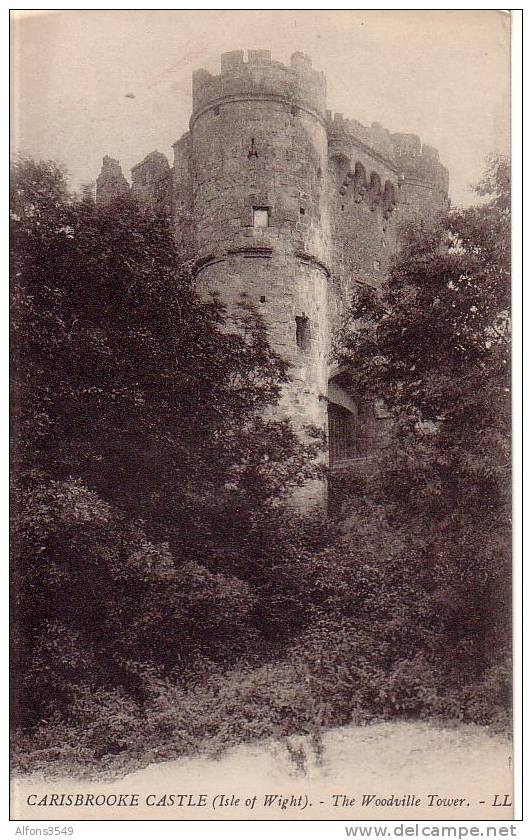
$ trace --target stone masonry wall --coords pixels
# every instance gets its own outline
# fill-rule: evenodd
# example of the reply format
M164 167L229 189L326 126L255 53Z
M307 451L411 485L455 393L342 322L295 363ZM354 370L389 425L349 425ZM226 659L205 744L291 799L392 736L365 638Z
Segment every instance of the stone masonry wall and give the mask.
M106 155L103 159L101 172L97 178L96 185L96 200L100 205L104 205L108 204L121 195L129 195L130 191L130 186L127 180L124 176L118 160L112 158Z
M161 211L172 212L172 185L171 170L166 156L158 151L154 151L132 169L132 191L141 203Z

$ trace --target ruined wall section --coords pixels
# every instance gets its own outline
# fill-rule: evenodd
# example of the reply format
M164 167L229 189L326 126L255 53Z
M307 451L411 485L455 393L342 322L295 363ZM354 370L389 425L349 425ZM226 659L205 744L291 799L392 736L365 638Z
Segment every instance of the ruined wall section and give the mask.
M149 154L139 163L134 166L131 171L132 179L132 194L145 206L163 212L171 212L172 206L172 191L173 187L171 170L168 160L165 155L158 151L154 151Z
M129 195L130 191L130 186L122 171L119 161L110 157L106 154L103 158L101 171L96 180L96 202L103 206L108 204L116 198L123 195Z
M107 204L119 196L132 194L143 205L162 212L170 213L172 209L173 186L172 171L165 155L157 151L153 151L131 169L132 182L131 187L124 175L118 161L108 156L104 156L100 174L97 179L96 198L97 203L101 205Z

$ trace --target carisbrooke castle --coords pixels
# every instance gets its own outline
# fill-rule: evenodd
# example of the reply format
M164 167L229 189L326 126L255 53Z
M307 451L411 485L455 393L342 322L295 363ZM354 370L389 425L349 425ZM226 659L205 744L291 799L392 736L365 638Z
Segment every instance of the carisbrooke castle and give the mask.
M192 76L193 106L188 132L175 142L173 165L157 150L133 167L130 186L117 161L106 156L97 183L97 201L103 203L129 190L142 202L172 214L178 239L193 245L198 286L203 292L216 291L230 311L242 301L242 295L264 318L273 348L289 361L291 378L275 414L289 417L303 435L306 425L320 426L328 435L330 464L337 467L368 456L379 440L380 410L346 388L342 370L335 366L330 353L332 336L357 284L381 285L397 247L400 224L415 217L430 218L448 206L448 174L435 149L422 144L418 135L391 133L376 122L370 128L326 109L326 80L304 53L293 53L289 67L271 59L270 51L250 50L245 61L243 50L222 54L219 76L198 68Z

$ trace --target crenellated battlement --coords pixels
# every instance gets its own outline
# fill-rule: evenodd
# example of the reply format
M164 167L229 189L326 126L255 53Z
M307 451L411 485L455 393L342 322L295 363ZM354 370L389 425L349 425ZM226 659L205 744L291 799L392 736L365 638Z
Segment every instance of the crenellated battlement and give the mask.
M338 142L342 140L353 140L361 144L369 150L375 152L393 165L395 161L394 156L394 148L389 131L375 121L370 128L355 120L345 118L343 114L335 112L327 111L327 128L329 139Z
M298 51L292 55L289 68L278 61L272 61L270 50L249 50L245 62L243 49L222 54L221 59L221 73L215 76L203 69L195 71L192 78L193 96L193 111L191 119L191 127L200 112L209 107L215 107L225 100L246 99L278 99L286 101L295 107L308 108L324 119L326 103L326 82L324 74L313 69L310 57Z
M345 154L347 158L349 147L354 143L384 161L401 176L410 180L418 180L446 193L448 189L448 170L440 163L438 151L432 147L421 143L419 136L413 134L391 133L378 122L373 122L370 128L355 120L345 118L343 114L327 111L327 129L330 145L340 155L345 144Z
M417 180L427 183L443 193L447 194L449 185L449 177L448 170L441 164L438 151L429 145L423 144L417 135L396 133L391 136L394 148L395 158L406 179Z

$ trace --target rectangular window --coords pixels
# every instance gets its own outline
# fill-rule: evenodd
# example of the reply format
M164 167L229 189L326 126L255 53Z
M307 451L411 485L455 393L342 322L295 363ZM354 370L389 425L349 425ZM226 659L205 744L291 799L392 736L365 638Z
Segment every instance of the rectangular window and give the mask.
M253 227L258 228L265 228L269 226L269 207L253 207Z

